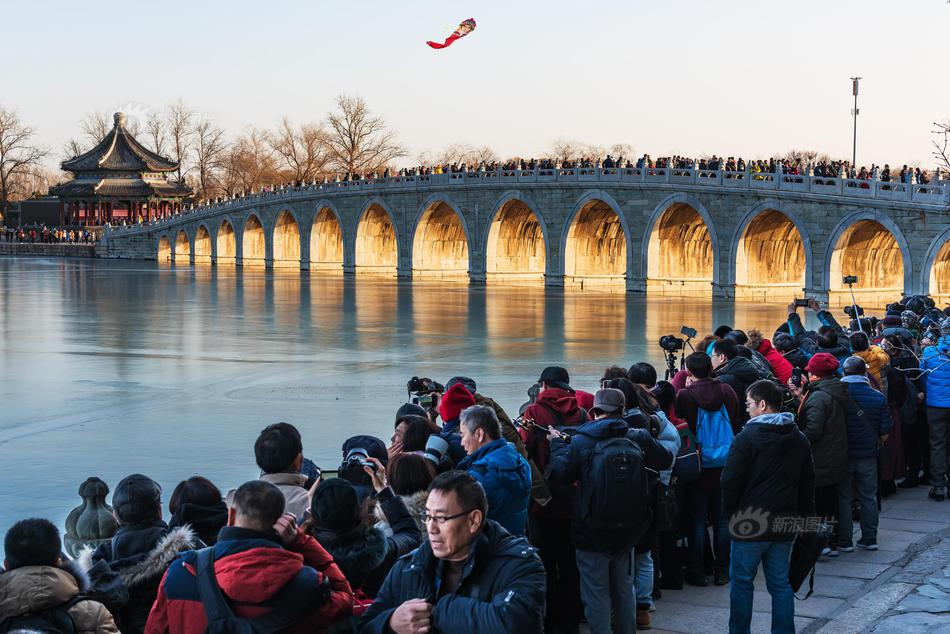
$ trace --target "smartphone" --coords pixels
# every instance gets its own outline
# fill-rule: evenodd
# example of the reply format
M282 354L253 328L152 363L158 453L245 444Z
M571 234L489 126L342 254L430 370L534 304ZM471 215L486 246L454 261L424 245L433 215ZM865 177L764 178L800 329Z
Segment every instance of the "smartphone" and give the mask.
M809 300L805 299L795 299L795 306L798 307L808 307L809 304Z
M793 385L800 388L803 380L804 372L801 368L796 368L793 369L791 380Z

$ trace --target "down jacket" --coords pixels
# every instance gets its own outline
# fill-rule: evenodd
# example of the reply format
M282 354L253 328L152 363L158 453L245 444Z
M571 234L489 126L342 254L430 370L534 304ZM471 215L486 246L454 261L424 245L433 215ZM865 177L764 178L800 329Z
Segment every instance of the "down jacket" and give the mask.
M871 387L867 378L863 376L845 376L842 381L848 389L851 397L847 411L848 459L878 458L879 437L890 433L892 428L892 420L887 400L881 393Z
M90 581L85 572L73 561L59 567L43 566L26 566L0 574L0 621L32 613L53 609L70 601L78 595L90 592ZM82 600L71 606L67 611L76 629L79 634L119 634L118 629L110 612L100 603L90 600Z
M837 484L845 478L848 466L848 443L846 415L850 399L848 388L835 375L817 380L808 384L798 414L798 425L811 444L814 464L816 486L825 486Z
M924 371L922 375L922 383L926 393L926 403L928 407L941 408L950 408L950 336L942 336L937 343L924 349L921 356L920 368Z
M773 347L772 342L768 339L761 339L756 342L757 346L756 350L763 355L769 364L776 379L784 386L791 377L793 368L792 363ZM750 337L750 345L754 342Z
M387 624L397 606L411 599L422 598L432 604L431 631L443 634L524 634L542 631L546 588L545 569L535 550L525 538L512 536L493 520L486 520L481 533L476 537L465 565L456 591L439 597L438 588L443 563L434 555L428 542L424 542L419 548L399 559L389 574L376 600L362 617L360 632L367 634L383 634L391 631Z
M460 462L457 469L467 471L484 487L488 503L488 518L497 522L513 535L522 536L526 534L528 509L531 491L531 469L528 463L503 437L484 445Z
M215 558L214 569L217 582L238 617L252 619L271 611L267 603L292 581L299 578L313 589L313 609L303 621L286 631L302 634L321 630L352 613L353 596L349 584L331 557L314 538L299 530L296 541L286 550L276 535L237 527L225 527L220 532L214 548ZM146 634L203 634L207 626L205 611L198 593L196 578L197 551L190 551L183 554L172 563L161 583L158 595L149 615ZM327 598L323 577L328 580L330 593Z

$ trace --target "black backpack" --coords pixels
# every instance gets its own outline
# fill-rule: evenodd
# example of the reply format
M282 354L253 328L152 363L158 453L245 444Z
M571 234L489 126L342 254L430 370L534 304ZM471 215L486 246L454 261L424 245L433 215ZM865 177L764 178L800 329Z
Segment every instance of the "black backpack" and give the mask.
M0 622L0 634L6 634L7 632L22 631L36 632L44 634L75 634L77 630L68 610L81 601L86 600L86 597L78 596L54 608L7 618Z
M619 551L637 544L652 522L652 499L650 493L649 480L642 451L638 444L623 434L608 438L596 438L594 447L587 459L580 482L580 487L574 506L575 521L580 523L588 539L602 546L605 551ZM592 436L578 431L578 435Z
M196 580L198 592L204 608L208 624L205 631L209 634L273 634L296 624L304 618L307 613L320 605L319 597L314 597L314 589L306 584L299 575L280 591L276 598L267 604L272 610L266 614L253 619L247 619L236 616L230 607L226 598L218 586L214 570L214 547L198 550L196 567L197 571ZM328 588L325 582L321 591L325 601Z

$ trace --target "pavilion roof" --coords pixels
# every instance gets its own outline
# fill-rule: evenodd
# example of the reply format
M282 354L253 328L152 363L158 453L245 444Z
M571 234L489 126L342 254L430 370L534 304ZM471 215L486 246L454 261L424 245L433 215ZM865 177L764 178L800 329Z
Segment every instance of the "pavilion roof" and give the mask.
M101 170L140 172L144 171L159 172L169 172L178 169L178 163L159 155L143 146L125 128L125 115L121 112L114 115L115 126L94 148L72 159L65 161L61 164L62 169L74 173Z
M142 198L155 197L166 197L173 198L188 197L192 195L191 189L178 183L161 180L145 180L138 178L106 178L93 180L75 180L50 188L50 195L62 197L92 196Z

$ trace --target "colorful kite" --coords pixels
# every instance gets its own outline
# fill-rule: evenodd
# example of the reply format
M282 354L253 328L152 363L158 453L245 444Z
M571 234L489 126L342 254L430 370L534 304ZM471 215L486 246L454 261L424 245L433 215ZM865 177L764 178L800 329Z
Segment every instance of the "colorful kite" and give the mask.
M457 29L441 43L430 41L425 42L433 49L442 49L447 47L454 43L457 40L471 33L476 27L476 22L472 17L460 23Z

